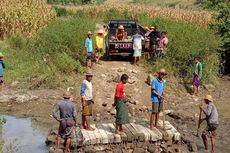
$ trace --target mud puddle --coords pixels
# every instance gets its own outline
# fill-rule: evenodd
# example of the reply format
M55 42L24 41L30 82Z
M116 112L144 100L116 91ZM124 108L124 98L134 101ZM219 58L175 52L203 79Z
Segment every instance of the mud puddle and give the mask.
M13 116L4 115L5 120L6 118L6 122L2 127L2 138L4 142L3 151L5 153L9 153L7 152L14 153L32 153L30 152L37 153L48 153L48 149L46 146L45 142L47 134L47 132L42 131L31 122L33 121L29 118L17 118Z

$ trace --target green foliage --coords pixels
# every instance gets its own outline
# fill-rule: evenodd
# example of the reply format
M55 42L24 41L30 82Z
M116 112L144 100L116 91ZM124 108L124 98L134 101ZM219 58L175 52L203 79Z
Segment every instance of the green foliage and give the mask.
M34 88L45 87L54 88L64 84L69 85L73 85L74 82L70 82L71 77L75 76L79 73L83 73L85 69L83 68L85 54L84 41L88 30L93 30L95 27L95 20L87 18L71 17L67 17L65 18L60 18L55 20L35 37L30 39L26 39L22 37L18 36L13 37L8 40L10 47L3 48L5 56L5 61L7 69L5 76L7 82L12 82L16 80L22 84L29 85L30 88Z
M57 16L59 17L63 16L67 16L68 14L68 13L65 8L56 6L53 7L56 12Z

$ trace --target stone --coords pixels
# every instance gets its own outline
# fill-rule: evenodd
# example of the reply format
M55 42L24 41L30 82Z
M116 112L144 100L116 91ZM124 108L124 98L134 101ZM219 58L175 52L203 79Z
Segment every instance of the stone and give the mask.
M155 144L154 146L153 144L149 146L147 150L151 153L156 153L157 152L157 148Z
M134 69L130 72L136 74L138 73L138 71Z
M120 77L122 77L118 74L114 77L113 82L119 83L118 82L120 81Z
M106 78L106 75L105 74L101 74L101 77Z
M18 85L19 81L14 81L11 83L11 87L16 87Z
M212 84L205 84L203 85L206 90L209 91L215 91L215 86Z
M116 115L116 109L114 108L113 107L110 111L111 116L112 115Z
M142 148L135 148L133 152L134 153L145 153L145 150Z
M198 149L196 143L191 143L191 151L194 152L198 152Z
M149 74L146 81L147 84L150 85L152 84L152 80L156 77L152 76L152 74Z
M102 106L105 107L107 106L107 103L105 102L103 102Z

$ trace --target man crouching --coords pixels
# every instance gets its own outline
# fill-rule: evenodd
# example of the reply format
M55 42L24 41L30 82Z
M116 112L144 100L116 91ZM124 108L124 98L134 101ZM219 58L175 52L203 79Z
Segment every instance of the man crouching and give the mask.
M66 143L65 150L64 148L64 153L66 153L70 152L70 149L71 139L73 135L74 126L76 125L76 109L75 105L70 99L70 92L67 91L63 96L64 99L57 104L54 109L52 115L59 123L58 135L57 137L56 148L54 149L58 149L60 148L60 144L61 138L65 139ZM59 112L60 114L60 118L57 117L57 113Z

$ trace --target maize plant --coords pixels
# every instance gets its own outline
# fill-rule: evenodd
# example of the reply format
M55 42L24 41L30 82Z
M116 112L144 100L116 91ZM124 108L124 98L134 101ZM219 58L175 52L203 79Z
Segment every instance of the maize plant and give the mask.
M35 33L41 28L47 25L51 20L55 18L56 14L54 10L49 6L48 6L44 0L0 0L0 38L2 39L9 36L13 34L19 33L24 35L30 37Z
M123 5L117 4L110 5L108 4L101 4L101 5L81 6L67 6L65 7L68 11L75 12L79 10L83 10L84 11L90 16L92 16L96 14L114 9L121 12L126 11L128 10L129 12L136 13L143 13L150 17L154 18L155 17L168 18L173 19L177 21L181 21L188 22L196 23L202 26L206 26L209 25L212 20L212 13L211 13L207 11L196 11L188 10L176 9L168 8L156 7L143 4L142 5L132 4L121 4Z

